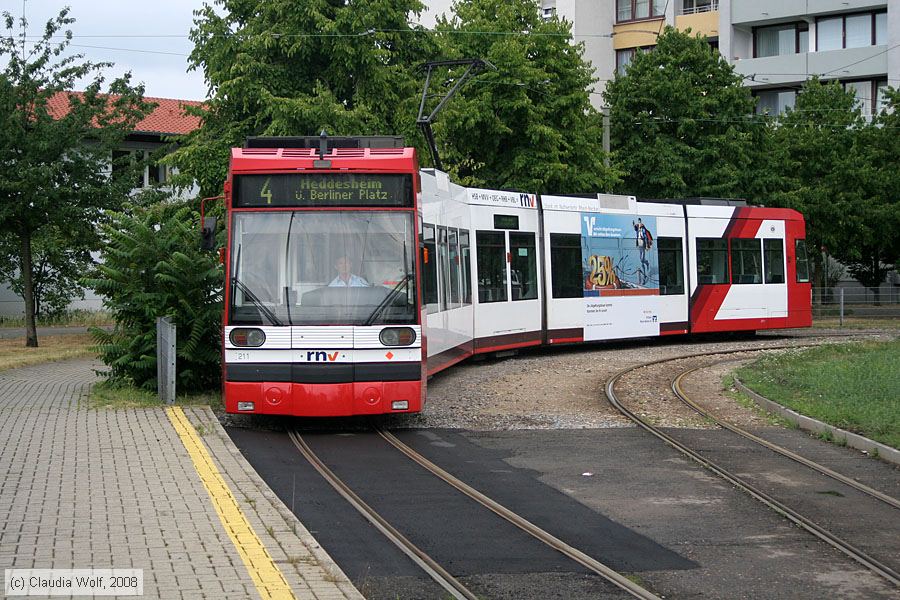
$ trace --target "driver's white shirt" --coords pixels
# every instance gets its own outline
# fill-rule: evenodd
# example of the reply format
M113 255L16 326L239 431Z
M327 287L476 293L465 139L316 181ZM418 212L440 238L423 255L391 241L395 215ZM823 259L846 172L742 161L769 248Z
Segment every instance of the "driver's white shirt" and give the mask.
M354 274L350 274L348 281L344 281L339 275L329 283L329 287L368 287L369 283L364 279Z

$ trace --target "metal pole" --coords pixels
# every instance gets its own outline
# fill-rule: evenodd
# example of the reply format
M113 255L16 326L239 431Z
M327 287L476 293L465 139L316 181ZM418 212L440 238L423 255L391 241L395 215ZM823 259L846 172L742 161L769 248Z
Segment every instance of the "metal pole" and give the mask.
M609 107L602 107L601 110L603 117L602 124L603 128L602 139L602 143L604 154L603 160L605 168L609 168L610 164L610 112Z
M844 288L839 288L840 312L840 326L843 327L844 321Z
M176 326L169 317L158 317L156 321L157 325L157 369L158 395L161 401L167 404L173 404L175 400L176 350Z

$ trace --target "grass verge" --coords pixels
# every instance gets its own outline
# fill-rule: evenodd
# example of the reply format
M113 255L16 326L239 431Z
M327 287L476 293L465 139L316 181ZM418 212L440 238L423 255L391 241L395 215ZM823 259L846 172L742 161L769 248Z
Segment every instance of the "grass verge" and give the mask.
M42 363L84 357L91 357L95 355L89 349L93 344L90 334L71 334L73 335L39 336L37 348L29 348L25 346L25 338L0 339L0 371Z
M132 386L110 381L101 381L93 386L88 401L89 407L93 409L104 408L114 409L121 408L149 408L166 406L159 400L157 394ZM222 408L222 403L220 391L181 395L177 395L176 404L181 406L194 405L209 405L215 410Z
M775 414L766 411L749 397L736 388L734 382L734 377L731 373L724 377L722 382L724 394L733 400L739 405L750 411L754 414L764 419L770 424L790 428L794 427L793 422L787 420Z
M75 309L55 316L38 319L36 325L40 327L77 327L106 326L114 324L114 319L107 311L96 311L81 309ZM0 316L0 327L9 328L25 328L24 316Z
M747 385L762 395L808 416L900 449L900 352L900 339L893 341L830 345L766 356L736 371L737 376Z
M846 317L842 326L839 319L835 317L825 317L821 318L814 318L812 328L835 329L847 329L849 330L870 329L900 330L900 318L878 318Z

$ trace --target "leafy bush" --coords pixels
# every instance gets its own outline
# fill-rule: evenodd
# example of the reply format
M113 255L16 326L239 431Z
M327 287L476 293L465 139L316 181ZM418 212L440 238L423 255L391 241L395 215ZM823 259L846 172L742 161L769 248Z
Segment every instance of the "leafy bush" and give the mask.
M156 317L170 316L177 327L177 388L180 394L214 388L220 380L220 351L223 272L216 255L199 249L200 233L198 213L189 204L164 202L151 205L132 205L124 212L110 214L110 222L101 227L104 243L100 263L83 283L105 297L104 305L116 322L112 332L93 327L91 332L97 344L95 349L104 363L110 368L110 379L153 391L157 385L156 338Z

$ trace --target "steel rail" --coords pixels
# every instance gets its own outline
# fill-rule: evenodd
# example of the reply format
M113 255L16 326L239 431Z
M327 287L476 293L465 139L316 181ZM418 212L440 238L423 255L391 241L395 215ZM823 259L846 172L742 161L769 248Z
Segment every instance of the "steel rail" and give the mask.
M343 497L368 521L384 535L456 600L479 600L478 596L469 590L429 556L404 536L367 504L324 464L303 439L298 432L291 430L288 435L300 452L330 485Z
M656 360L623 369L611 377L606 383L605 390L607 398L614 407L640 427L707 469L746 493L797 525L890 582L894 585L900 587L900 575L889 567L843 540L722 467L642 419L619 401L614 390L615 383L624 375L638 369L658 364L691 358L811 346L818 344L773 346L756 349L736 349L693 354Z
M724 428L761 445L781 455L842 483L891 506L900 509L900 500L874 489L818 463L734 425L717 417L693 401L684 391L681 384L684 378L704 367L694 367L684 371L675 377L671 383L672 391L685 405Z
M660 600L659 597L607 566L574 547L567 544L558 538L475 489L430 461L387 431L378 428L378 434L399 451L446 483L527 533L615 585L632 596L644 600Z

